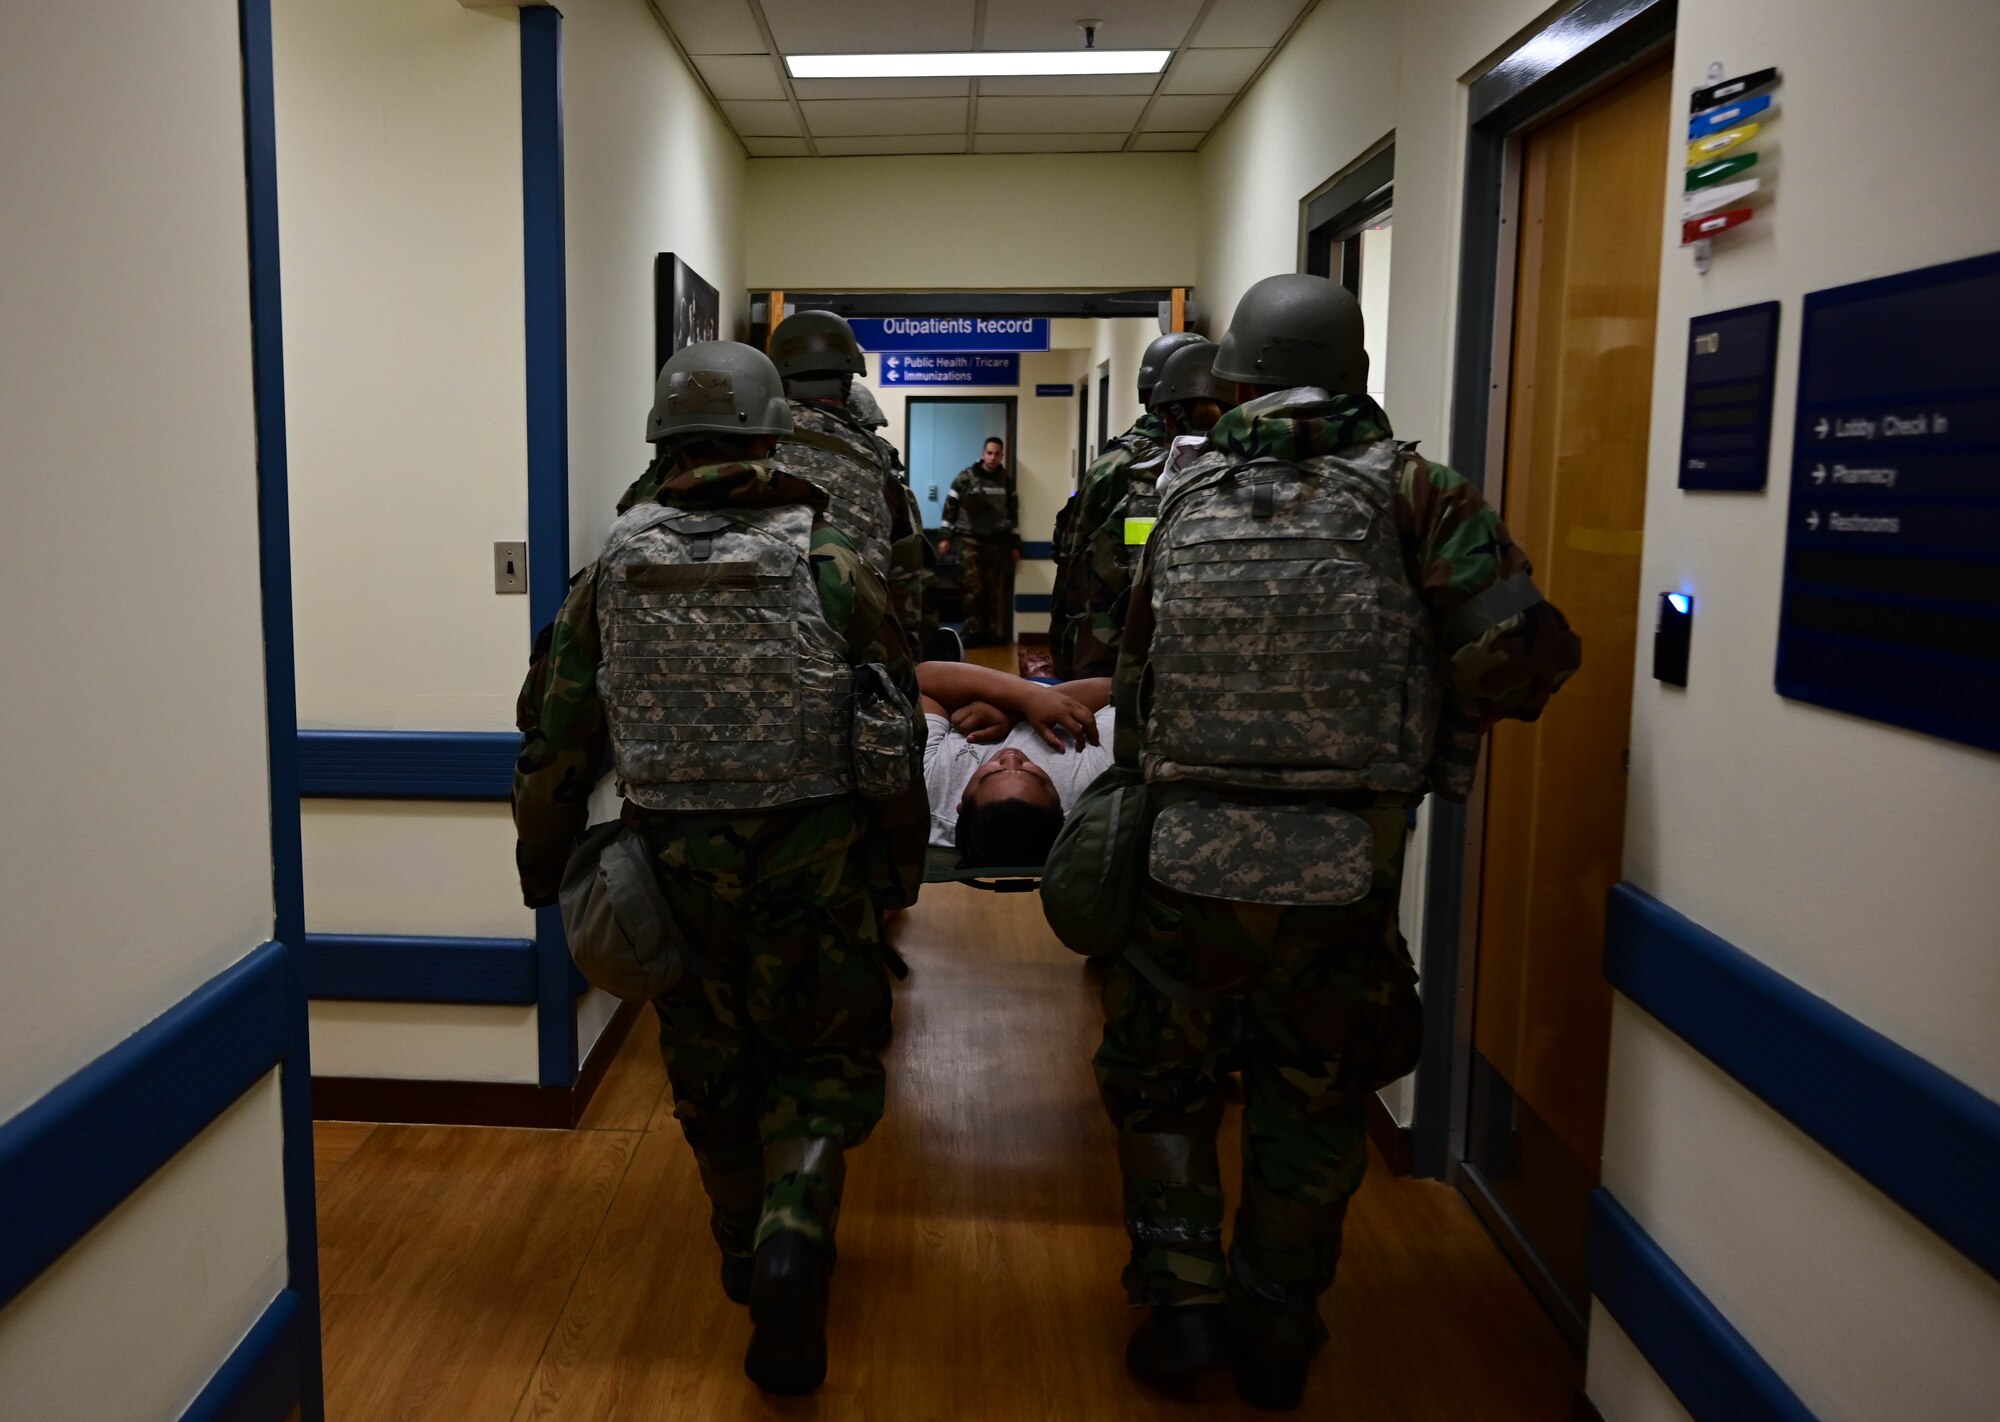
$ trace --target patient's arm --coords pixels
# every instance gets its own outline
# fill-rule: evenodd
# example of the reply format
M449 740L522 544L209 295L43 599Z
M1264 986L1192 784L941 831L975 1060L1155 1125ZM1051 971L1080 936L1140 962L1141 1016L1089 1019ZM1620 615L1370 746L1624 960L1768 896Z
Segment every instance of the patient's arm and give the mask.
M1058 684L1054 689L1064 693L1094 712L1102 709L1110 703L1112 687L1112 678L1107 676L1074 680Z
M976 702L984 702L1032 725L1043 740L1058 750L1067 749L1070 743L1098 742L1093 708L1066 688L1045 686L998 670L960 662L925 662L918 665L919 687L927 701L940 707L938 714L950 715Z

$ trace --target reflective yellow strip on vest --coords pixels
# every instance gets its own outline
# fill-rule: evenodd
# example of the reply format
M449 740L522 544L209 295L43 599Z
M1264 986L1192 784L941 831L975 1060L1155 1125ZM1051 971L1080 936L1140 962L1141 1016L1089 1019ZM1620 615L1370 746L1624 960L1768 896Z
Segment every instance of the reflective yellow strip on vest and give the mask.
M1123 521L1124 541L1125 546L1144 546L1148 541L1158 520L1153 517L1128 517Z

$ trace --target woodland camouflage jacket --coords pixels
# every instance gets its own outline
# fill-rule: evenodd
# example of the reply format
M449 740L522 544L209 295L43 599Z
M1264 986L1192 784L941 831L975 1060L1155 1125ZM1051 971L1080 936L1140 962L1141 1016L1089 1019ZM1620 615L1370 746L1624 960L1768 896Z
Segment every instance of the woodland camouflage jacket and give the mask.
M1096 557L1104 525L1127 492L1130 468L1162 452L1170 441L1161 419L1149 413L1109 443L1086 472L1064 520L1054 552L1057 565L1050 625L1055 673L1062 680L1112 674L1118 647L1112 612L1128 586L1128 574L1115 558Z

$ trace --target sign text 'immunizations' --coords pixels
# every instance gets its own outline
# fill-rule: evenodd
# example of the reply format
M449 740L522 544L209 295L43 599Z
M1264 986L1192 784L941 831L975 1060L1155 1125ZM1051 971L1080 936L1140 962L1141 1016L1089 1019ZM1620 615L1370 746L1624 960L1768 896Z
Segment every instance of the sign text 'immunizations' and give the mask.
M1050 324L1048 318L1014 317L896 317L854 319L849 322L863 350L878 352L934 352L953 353L983 351L1042 352L1050 350Z
M1019 356L1014 354L963 353L891 354L881 357L882 384L886 385L942 385L1012 387L1019 385Z

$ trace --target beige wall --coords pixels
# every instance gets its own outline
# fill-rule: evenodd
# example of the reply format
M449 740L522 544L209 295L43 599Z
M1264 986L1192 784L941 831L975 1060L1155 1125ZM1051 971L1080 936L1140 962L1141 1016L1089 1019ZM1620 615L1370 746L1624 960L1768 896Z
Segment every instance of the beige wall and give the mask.
M1186 285L1195 280L1197 159L1191 154L1067 154L750 160L745 193L745 275L751 289L836 290L1122 289Z
M0 523L0 591L9 610L0 643L18 678L0 710L0 804L6 817L0 873L8 936L0 955L0 1120L7 1120L268 940L273 928L239 39L236 5L106 4L10 6L0 76L0 461L7 511ZM0 1312L0 1413L47 1422L139 1422L179 1416L284 1285L286 1269L277 1088L267 1076Z
M720 334L733 338L747 322L742 219L745 160L741 145L718 115L644 0L564 0L564 45L571 545L572 568L594 559L612 522L617 498L652 458L643 434L654 387L654 258L660 252L674 252L720 293Z
M2000 11L1980 0L1936 0L1913 9L1847 6L1833 25L1812 0L1681 0L1676 90L1697 88L1715 58L1737 73L1779 64L1778 115L1761 147L1783 158L1772 205L1700 275L1672 244L1664 254L1643 590L1688 589L1698 607L1689 687L1668 691L1641 672L1636 686L1625 872L1635 882L1813 992L1989 1096L1999 1099L2000 883L1992 872L2000 757L1779 698L1772 688L1800 317L1806 292L1994 250L2000 179L1993 165L1965 162L2000 130L2000 91L1991 82L1989 57L2000 52ZM1984 1416L2000 1386L2000 1286L1638 1011L1622 1004L1614 1026L1606 1183L1822 1420L1840 1422L1896 1416ZM1762 496L1683 495L1675 486L1687 323L1695 315L1774 298L1784 302L1770 490ZM1591 1389L1613 1422L1634 1390L1630 1370L1594 1356ZM1885 192L1921 222L1852 223L1855 194ZM1870 103L1852 102L1858 75L1866 75Z
M492 542L527 537L519 35L518 12L468 10L453 0L275 0L273 21L300 724L310 727L449 730L508 730L529 632L527 598L493 593Z

